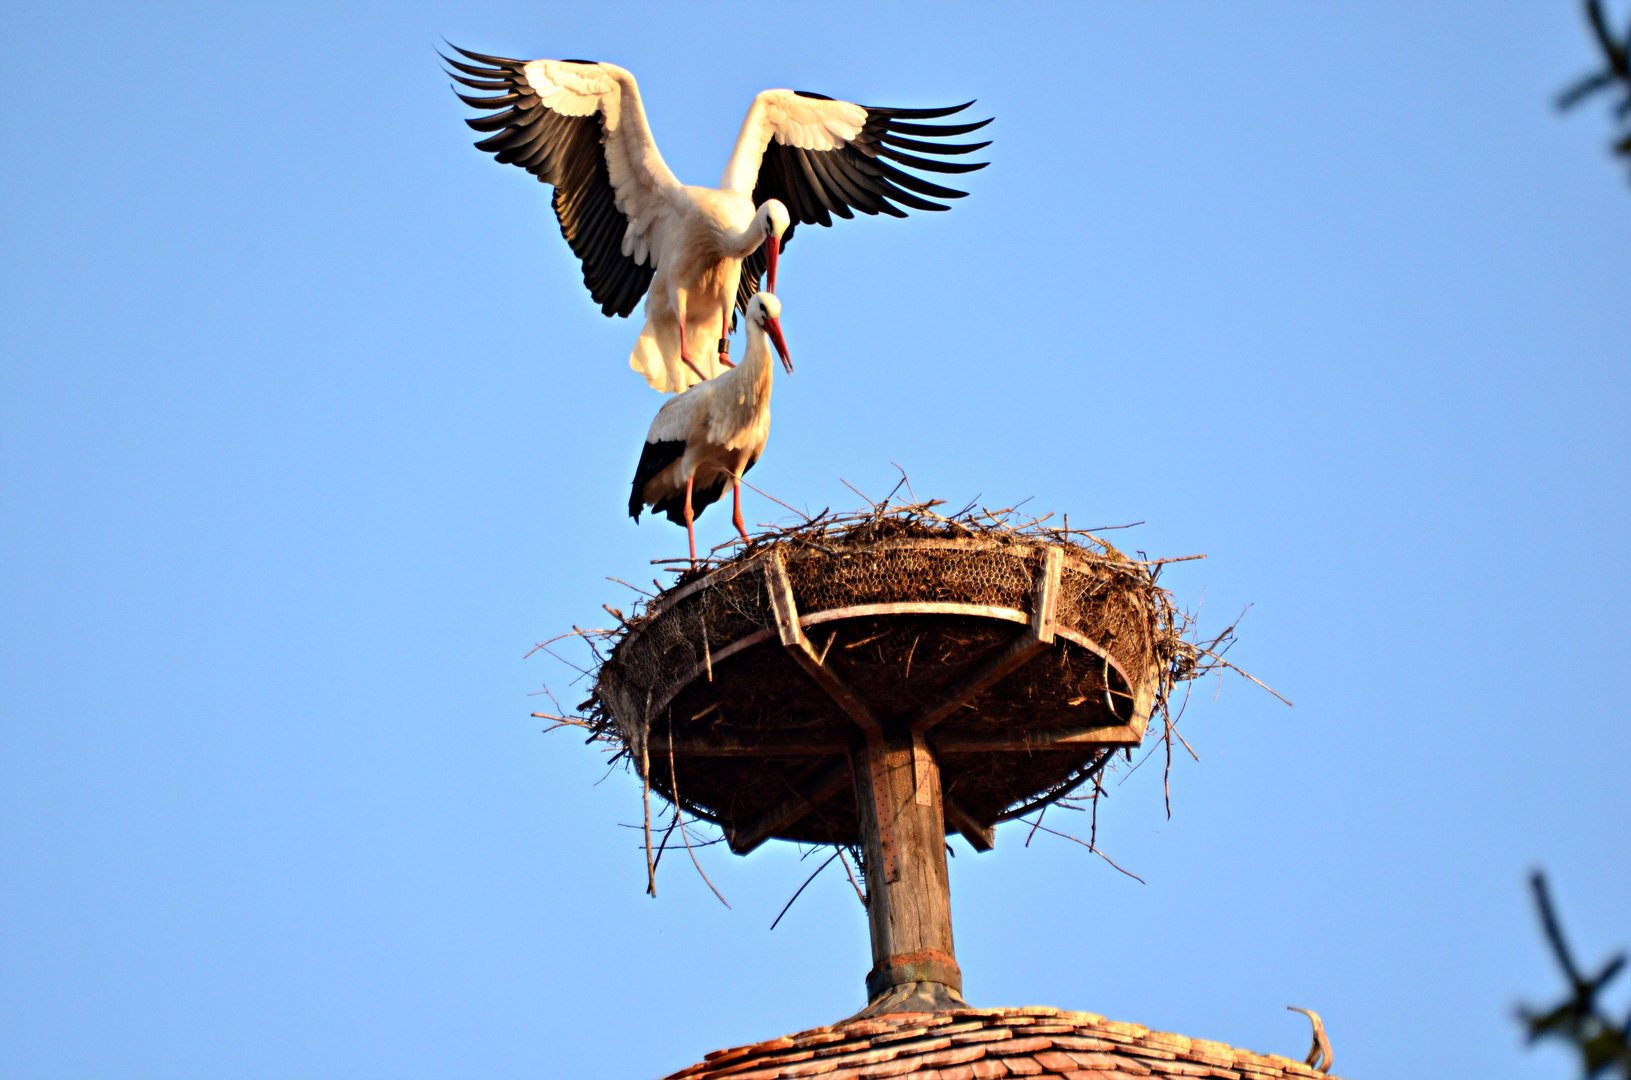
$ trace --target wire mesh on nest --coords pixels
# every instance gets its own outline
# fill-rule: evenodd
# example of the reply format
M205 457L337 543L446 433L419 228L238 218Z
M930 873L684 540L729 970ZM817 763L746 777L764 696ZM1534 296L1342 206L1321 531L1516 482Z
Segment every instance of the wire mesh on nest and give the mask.
M938 759L948 804L984 828L1061 798L1092 777L1113 752L1140 743L1154 714L1167 723L1166 700L1175 684L1224 665L1221 640L1201 645L1188 639L1191 622L1156 581L1166 560L1132 559L1098 536L1007 513L968 509L947 517L934 502L884 502L859 513L823 515L760 534L729 557L704 562L638 608L616 630L583 632L596 651L595 690L574 721L617 747L654 790L686 813L720 825L733 842L755 823L774 824L759 837L848 846L858 843L856 808L847 784L829 783L816 799L811 784L844 768L863 736L854 719L810 674L812 658L861 701L887 733L923 730ZM966 691L1026 634L1037 634L1044 580L1049 579L1047 642L990 684ZM806 656L791 652L773 600L778 581L791 598ZM810 803L784 824L775 825L775 808L804 799Z

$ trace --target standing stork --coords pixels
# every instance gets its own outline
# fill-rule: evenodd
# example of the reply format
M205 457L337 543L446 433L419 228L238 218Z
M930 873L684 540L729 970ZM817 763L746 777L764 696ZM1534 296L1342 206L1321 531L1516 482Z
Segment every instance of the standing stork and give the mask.
M638 521L643 507L649 505L687 528L690 559L695 564L694 516L722 495L727 480L733 488L733 523L745 542L748 538L740 507L740 478L761 456L768 439L773 369L769 356L772 342L789 375L793 369L779 322L781 303L773 293L758 292L749 300L746 311L747 341L741 366L690 388L664 404L651 425L633 481L629 505L630 516Z
M458 96L471 107L500 110L465 122L490 136L474 144L503 162L521 166L555 188L553 204L564 237L583 264L584 282L605 316L628 316L647 289L646 320L629 364L659 391L678 392L728 367L728 336L734 308L744 312L767 271L769 292L775 293L778 254L798 224L831 225L832 216L851 218L854 212L905 217L901 206L922 210L949 209L933 199L962 198L966 193L930 182L896 164L937 173L964 173L986 165L939 160L989 146L928 141L975 131L991 121L933 126L909 121L950 116L974 103L939 109L870 108L801 91L767 90L755 96L717 189L681 185L656 149L633 74L613 64L571 60L517 60L456 49L474 65L444 57L458 83L498 96Z

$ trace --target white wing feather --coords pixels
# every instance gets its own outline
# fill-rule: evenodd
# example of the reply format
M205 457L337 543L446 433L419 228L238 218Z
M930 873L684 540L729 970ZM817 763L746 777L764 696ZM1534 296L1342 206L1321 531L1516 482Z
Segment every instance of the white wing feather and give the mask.
M649 428L646 443L678 441L690 443L699 437L706 422L710 394L706 392L715 384L711 381L698 385L666 402L660 409Z
M720 187L725 190L751 193L755 187L762 157L772 138L784 144L810 150L835 150L855 139L866 123L867 113L863 107L849 102L803 97L788 89L765 90L757 95L744 121L730 159L721 178Z
M661 157L648 123L635 78L629 71L608 63L587 64L541 59L524 64L524 77L546 107L565 116L587 116L599 111L603 117L603 152L617 208L630 222L621 243L621 254L634 256L637 263L662 264L662 229L653 227L676 212L675 198L683 187Z

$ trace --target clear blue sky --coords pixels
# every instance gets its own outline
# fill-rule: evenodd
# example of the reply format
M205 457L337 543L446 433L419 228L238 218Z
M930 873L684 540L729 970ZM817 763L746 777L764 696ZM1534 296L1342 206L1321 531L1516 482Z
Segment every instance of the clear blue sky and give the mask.
M721 908L681 859L666 863L657 901L643 896L636 782L567 735L541 736L528 694L563 671L528 648L627 596L604 577L649 578L648 560L684 552L679 529L625 517L627 484L657 398L625 367L637 325L594 311L537 183L476 153L433 54L441 36L485 52L614 60L638 74L662 151L683 180L714 183L753 92L788 85L885 105L979 100L997 143L953 213L800 230L783 263L784 324L799 369L777 383L772 444L752 480L800 506L854 505L840 478L881 494L902 464L921 495L1032 503L1083 524L1146 520L1127 542L1160 554L1209 553L1165 578L1211 629L1252 602L1237 659L1297 702L1289 710L1242 681L1202 687L1183 724L1202 761L1177 761L1168 823L1153 767L1112 790L1099 839L1142 887L1070 844L1004 828L995 853L953 861L955 929L972 1002L1056 1005L1300 1057L1307 1029L1288 1002L1324 1012L1346 1076L1570 1077L1566 1056L1522 1051L1510 1008L1560 993L1522 884L1531 866L1547 866L1583 957L1631 944L1631 738L1626 701L1631 591L1631 196L1601 102L1559 118L1549 99L1593 60L1574 4L630 6L586 4L7 5L0 193L4 208L0 806L0 1072L17 1077L655 1077L714 1049L835 1020L862 1005L866 923L842 876L820 878L773 934L767 925L809 868L790 847L702 857L733 908ZM749 493L750 520L780 512Z

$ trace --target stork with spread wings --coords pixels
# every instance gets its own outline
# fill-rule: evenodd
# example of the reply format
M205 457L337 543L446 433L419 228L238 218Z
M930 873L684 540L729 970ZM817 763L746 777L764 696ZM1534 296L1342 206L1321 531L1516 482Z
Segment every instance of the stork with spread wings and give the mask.
M831 226L833 217L852 218L855 212L905 217L905 209L940 210L967 193L931 182L909 170L951 174L975 171L986 164L943 160L990 144L937 141L979 130L991 121L927 125L916 121L951 116L974 103L935 109L870 108L801 91L765 90L755 97L717 189L682 185L656 149L633 74L612 64L569 60L522 61L458 50L472 64L444 57L458 83L496 96L459 95L469 106L496 111L465 122L488 136L474 145L500 162L520 165L554 188L553 204L563 235L583 266L584 282L605 315L627 316L648 291L645 325L630 356L630 366L659 391L678 392L729 367L728 338L736 309L744 311L765 274L774 293L779 252L799 224Z

